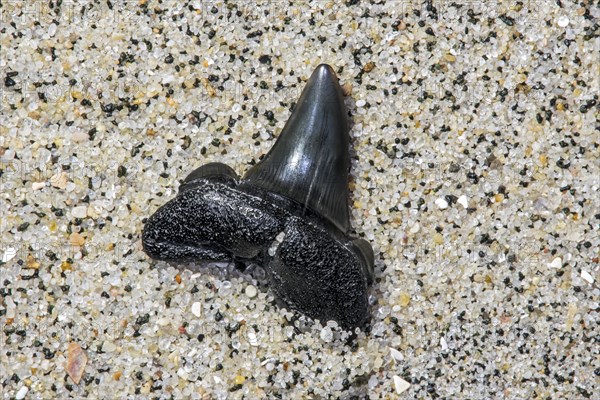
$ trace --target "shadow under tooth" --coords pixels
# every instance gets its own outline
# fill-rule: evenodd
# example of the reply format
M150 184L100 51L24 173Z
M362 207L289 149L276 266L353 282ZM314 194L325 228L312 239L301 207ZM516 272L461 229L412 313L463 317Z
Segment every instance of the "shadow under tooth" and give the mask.
M330 66L323 64L316 68L302 93L297 105L274 145L261 162L252 167L245 175L241 183L277 193L292 199L317 213L331 222L345 234L350 229L348 203L349 143L348 124L343 95L336 76Z

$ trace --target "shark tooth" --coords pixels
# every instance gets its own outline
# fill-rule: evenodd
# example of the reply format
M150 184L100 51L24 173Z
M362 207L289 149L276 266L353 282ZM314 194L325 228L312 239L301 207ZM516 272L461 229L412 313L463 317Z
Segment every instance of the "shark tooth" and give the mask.
M374 252L368 241L350 235L348 174L349 170L349 140L348 123L343 95L332 67L323 64L317 67L308 81L293 112L274 145L261 162L250 168L241 179L230 166L220 163L209 163L196 169L184 179L176 196L157 210L146 222L142 235L144 251L152 258L171 261L200 260L258 264L264 267L268 283L281 304L324 323L334 319L344 328L362 327L369 321L368 289L373 280Z
M348 204L349 142L348 123L342 90L335 74L331 67L322 63L313 72L304 89L296 106L274 145L262 160L247 171L243 178L243 185L257 187L269 192L274 192L291 199L322 216L346 234L350 227Z

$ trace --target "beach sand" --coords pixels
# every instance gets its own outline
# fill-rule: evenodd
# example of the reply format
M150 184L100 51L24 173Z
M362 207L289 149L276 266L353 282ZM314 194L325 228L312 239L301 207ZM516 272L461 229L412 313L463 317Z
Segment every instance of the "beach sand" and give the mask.
M225 2L211 1L2 1L0 107L0 394L1 398L344 399L569 399L596 398L599 387L598 227L600 220L598 8L589 2L552 1L433 3L402 1ZM140 237L145 219L176 194L181 181L196 167L211 161L225 162L241 174L273 145L314 67L330 63L340 78L352 120L351 223L373 245L376 260L370 332L359 332L354 340L326 321L315 324L278 307L265 284L225 266L179 265L153 261L142 252Z

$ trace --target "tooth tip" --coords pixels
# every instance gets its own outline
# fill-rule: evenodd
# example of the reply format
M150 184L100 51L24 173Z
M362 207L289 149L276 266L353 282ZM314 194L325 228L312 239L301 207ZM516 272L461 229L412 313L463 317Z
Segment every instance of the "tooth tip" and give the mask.
M314 101L318 103L334 103L336 106L339 105L343 106L344 97L336 74L331 66L327 64L320 64L313 72L308 81L304 90L306 93L305 100Z
M321 63L315 68L315 72L318 71L327 70L333 73L333 69L330 65L325 63Z
M337 78L336 74L331 66L327 64L323 63L319 65L318 65L313 72L312 76L314 76L318 77L322 79L332 79L336 81L337 83Z

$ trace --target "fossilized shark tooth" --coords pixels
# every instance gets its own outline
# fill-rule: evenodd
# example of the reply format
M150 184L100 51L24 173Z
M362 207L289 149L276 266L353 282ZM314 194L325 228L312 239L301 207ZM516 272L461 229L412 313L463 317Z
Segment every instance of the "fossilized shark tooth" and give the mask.
M283 195L313 210L328 220L345 233L350 229L348 205L349 201L348 183L349 163L349 141L347 113L341 88L334 72L330 66L323 64L317 67L308 81L293 112L272 148L261 161L247 171L243 178L244 184L254 186Z
M211 261L229 260L258 263L265 268L271 289L285 306L322 321L336 320L345 329L364 325L368 319L367 289L373 278L374 255L370 244L363 239L350 237L348 176L349 170L349 146L348 123L340 86L331 67L321 64L311 76L292 114L273 147L266 156L240 179L230 167L220 163L209 163L191 172L181 185L178 195L158 210L147 221L142 236L144 249L150 257L166 260L197 259Z

